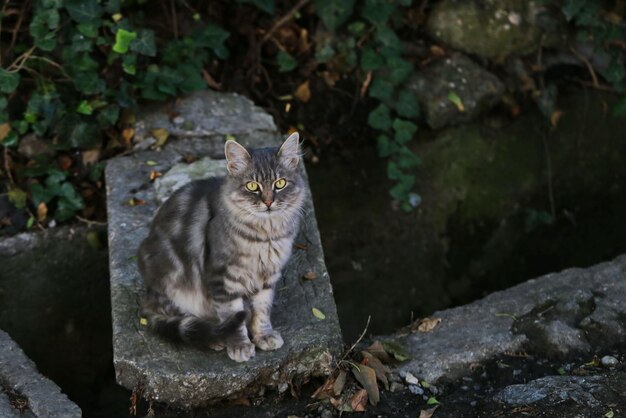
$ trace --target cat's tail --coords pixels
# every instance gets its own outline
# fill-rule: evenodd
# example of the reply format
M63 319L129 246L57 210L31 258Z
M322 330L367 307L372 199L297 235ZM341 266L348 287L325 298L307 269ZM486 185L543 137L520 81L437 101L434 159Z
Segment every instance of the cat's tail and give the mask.
M239 329L246 319L246 311L241 311L236 313L224 321L219 323L210 319L183 315L170 316L160 315L154 315L148 318L148 324L151 330L163 337L173 342L184 343L207 349L209 344L221 341Z

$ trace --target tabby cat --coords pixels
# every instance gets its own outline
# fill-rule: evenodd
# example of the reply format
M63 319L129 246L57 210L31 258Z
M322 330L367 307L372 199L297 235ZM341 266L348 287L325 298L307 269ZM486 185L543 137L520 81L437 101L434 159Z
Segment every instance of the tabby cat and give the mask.
M275 286L291 253L294 239L298 232L305 192L304 180L298 168L300 157L299 135L293 132L279 148L246 149L234 140L226 141L225 148L228 173L225 177L194 181L176 191L159 209L152 223L149 235L140 245L138 256L139 269L147 291L142 304L142 314L153 331L171 340L217 350L226 349L229 357L238 362L247 361L255 355L255 346L262 350L275 350L283 345L283 337L272 327L270 316Z

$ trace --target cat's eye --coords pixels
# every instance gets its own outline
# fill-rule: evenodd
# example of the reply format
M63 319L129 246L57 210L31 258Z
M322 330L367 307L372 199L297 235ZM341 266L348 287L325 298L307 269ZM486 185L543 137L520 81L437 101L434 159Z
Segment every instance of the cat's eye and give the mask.
M253 181L249 181L251 182L247 182L245 186L248 191L255 192L259 190L259 184Z
M283 178L276 180L274 183L275 188L277 189L281 189L285 187L287 183L288 182L284 179Z

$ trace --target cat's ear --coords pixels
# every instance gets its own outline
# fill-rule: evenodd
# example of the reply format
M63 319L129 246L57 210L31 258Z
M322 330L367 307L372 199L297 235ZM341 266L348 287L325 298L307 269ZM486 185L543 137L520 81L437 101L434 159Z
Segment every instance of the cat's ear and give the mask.
M300 152L299 136L298 132L294 132L286 139L280 148L277 155L281 164L290 169L296 169L298 165L301 153Z
M249 164L251 161L251 157L247 150L241 145L234 140L228 140L225 144L225 156L227 160L227 167L229 174L236 175L240 174L247 169Z

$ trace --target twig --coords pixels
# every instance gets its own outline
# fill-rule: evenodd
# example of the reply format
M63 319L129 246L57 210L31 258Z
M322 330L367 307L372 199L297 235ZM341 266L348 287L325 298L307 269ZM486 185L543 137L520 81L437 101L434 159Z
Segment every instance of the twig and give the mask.
M18 72L20 71L33 52L36 48L37 47L33 46L27 51L21 55L7 68L7 72L12 72L10 73Z
M548 193L551 215L554 220L556 213L555 202L553 186L553 180L552 165L549 146L548 142L547 133L545 133L541 136L543 144L546 160L546 165L548 185Z
M339 362L344 361L345 359L354 349L361 341L364 337L370 324L371 316L372 315L368 316L368 317L366 325L362 333L358 339L356 341L350 348L350 349L346 351L342 357Z
M175 40L179 38L178 34L177 15L175 6L175 2L174 0L170 0L172 17L172 23L174 35Z
M9 151L8 147L4 147L4 165L10 185L12 186L15 184L11 171L9 161L10 157L9 155Z
M106 226L107 224L107 222L95 221L89 220L78 215L75 215L75 216L77 220L86 224L90 227L94 225L99 226Z
M290 9L288 13L283 16L277 21L274 24L270 29L264 36L262 39L261 44L265 43L266 41L270 39L276 30L277 30L287 22L303 7L311 0L300 0L295 6Z
M599 87L599 84L598 79L592 65L588 59L574 48L570 46L570 49L573 54L580 60L585 64L589 72L593 82L594 87Z

